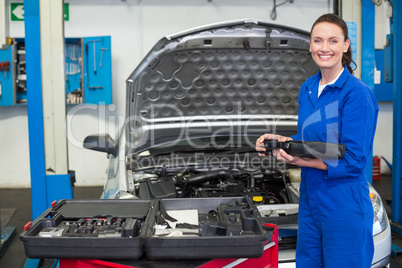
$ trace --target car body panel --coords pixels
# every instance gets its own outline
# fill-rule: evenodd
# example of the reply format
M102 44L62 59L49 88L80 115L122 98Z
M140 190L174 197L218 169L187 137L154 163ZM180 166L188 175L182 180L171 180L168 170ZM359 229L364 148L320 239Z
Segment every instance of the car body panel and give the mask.
M134 151L143 150L150 146L169 140L205 133L212 134L217 131L225 130L231 134L245 134L245 131L259 133L269 125L281 128L296 121L298 105L297 101L299 88L306 78L317 72L318 68L310 57L308 36L307 32L260 21L252 20L239 20L197 28L187 32L170 36L162 39L156 44L127 80L128 100L127 114L130 119L127 129L127 139L134 144Z

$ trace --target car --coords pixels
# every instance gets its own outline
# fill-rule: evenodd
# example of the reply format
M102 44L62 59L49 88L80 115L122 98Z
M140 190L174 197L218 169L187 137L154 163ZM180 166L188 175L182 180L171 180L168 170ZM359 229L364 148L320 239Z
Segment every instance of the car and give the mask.
M299 167L276 161L274 157L260 157L255 150L255 140L264 133L274 133L290 136L296 133L298 108L298 94L301 83L319 70L309 53L309 32L292 26L253 19L241 19L202 26L162 38L149 52L126 80L126 120L116 140L108 134L89 135L84 141L85 148L108 153L110 160L107 179L101 199L201 198L248 196L254 200L264 219L279 226L279 267L294 267L297 236L297 221L300 175ZM373 238L375 242L375 253L371 267L383 267L389 265L391 250L391 234L389 222L379 194L370 185L370 195L375 213L373 221Z

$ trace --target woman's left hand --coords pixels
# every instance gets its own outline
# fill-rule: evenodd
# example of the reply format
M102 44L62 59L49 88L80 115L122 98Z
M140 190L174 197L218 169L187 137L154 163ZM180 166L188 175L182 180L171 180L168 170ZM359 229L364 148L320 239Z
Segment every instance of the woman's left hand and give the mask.
M293 163L298 161L299 159L300 161L300 157L290 155L283 150L284 149L281 149L277 150L273 150L273 154L277 159L278 160L283 161L287 163L293 164Z
M273 151L273 154L278 160L283 161L290 164L295 165L306 167L310 167L323 170L328 170L328 166L320 159L313 158L309 158L294 156L288 154L282 149L277 150Z

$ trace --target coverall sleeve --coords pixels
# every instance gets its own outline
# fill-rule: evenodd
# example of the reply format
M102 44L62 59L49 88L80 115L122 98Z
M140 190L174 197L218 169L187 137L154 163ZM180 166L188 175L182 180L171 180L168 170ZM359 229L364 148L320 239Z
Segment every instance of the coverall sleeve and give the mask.
M369 87L358 87L351 90L347 96L339 103L340 119L340 125L339 142L346 146L344 159L322 159L328 166L328 171L325 179L332 179L357 177L361 175L366 164L368 158L372 151L372 146L376 127L378 112L378 106L374 96Z
M304 96L303 97L303 92L304 92L306 87L305 83L303 83L300 89L298 97L298 103L300 108L301 103L301 99L302 100ZM299 123L297 126L297 132L296 134L291 136L290 138L292 138L294 140L301 140L301 133ZM300 114L300 111L299 112Z

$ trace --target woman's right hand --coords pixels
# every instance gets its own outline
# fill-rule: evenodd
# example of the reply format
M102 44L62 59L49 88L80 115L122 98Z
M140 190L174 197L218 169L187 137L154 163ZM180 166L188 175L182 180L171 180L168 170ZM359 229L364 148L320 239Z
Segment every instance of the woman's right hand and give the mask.
M328 170L328 166L321 159L305 158L294 156L288 154L282 149L272 149L272 154L277 160L282 161L295 165L314 168L324 170ZM265 152L267 148L264 148L264 140L273 139L277 140L280 142L285 142L293 139L292 138L274 134L264 134L257 139L256 144L256 151ZM260 157L266 156L265 154L259 153Z
M266 133L258 138L256 141L256 151L265 152L266 150L266 148L264 148L264 141L267 140L272 139L277 140L280 142L284 142L290 140L292 140L292 138L280 135ZM278 152L278 149L275 149L271 151L273 155L276 156ZM259 153L259 156L264 157L262 156L266 156L265 154L261 153Z

